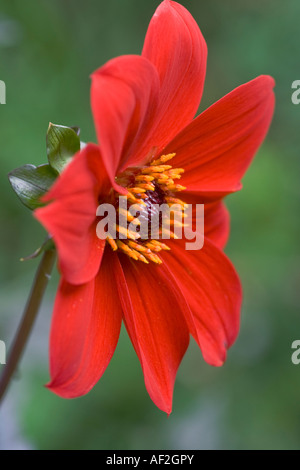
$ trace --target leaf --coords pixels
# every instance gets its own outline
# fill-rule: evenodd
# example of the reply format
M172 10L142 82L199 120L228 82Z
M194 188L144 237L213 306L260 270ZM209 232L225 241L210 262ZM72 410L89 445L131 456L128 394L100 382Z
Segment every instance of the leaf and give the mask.
M72 158L74 154L80 150L80 129L77 127L68 127L54 124L50 123L48 129L46 138L47 148L47 154L49 163L53 169L60 174Z
M73 129L79 138L80 134L80 127L76 126L72 126L71 129Z
M57 177L57 173L47 164L36 167L36 166L28 164L18 168L9 173L8 177L13 189L23 204L30 209L33 210L44 205L44 203L39 199L50 189Z

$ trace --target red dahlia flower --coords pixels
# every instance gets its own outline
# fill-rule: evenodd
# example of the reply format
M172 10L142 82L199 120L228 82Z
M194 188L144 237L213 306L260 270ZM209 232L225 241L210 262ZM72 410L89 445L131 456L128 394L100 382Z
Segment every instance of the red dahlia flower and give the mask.
M195 21L184 7L170 0L163 0L150 22L141 56L124 56L111 60L92 75L91 103L99 145L89 144L73 158L44 199L51 203L34 213L52 235L58 249L60 269L62 276L55 303L50 340L50 360L51 382L47 387L64 398L74 398L88 393L103 374L114 352L123 320L142 367L147 390L154 403L167 413L171 412L173 388L177 369L188 346L190 334L195 338L208 364L222 366L228 349L238 335L241 300L241 289L239 279L231 263L222 251L229 232L229 216L221 198L241 188L240 181L268 130L274 109L273 80L270 76L261 76L235 89L192 121L200 102L205 76L207 51L204 39ZM96 235L96 209L100 202L114 200L119 193L127 196L129 205L141 199L149 209L152 197L168 203L174 201L205 204L205 246L200 251L185 251L183 240L170 240L164 244L157 240L99 240ZM173 157L172 162L183 171L164 164ZM180 186L173 181L181 177ZM180 201L177 193L182 190Z

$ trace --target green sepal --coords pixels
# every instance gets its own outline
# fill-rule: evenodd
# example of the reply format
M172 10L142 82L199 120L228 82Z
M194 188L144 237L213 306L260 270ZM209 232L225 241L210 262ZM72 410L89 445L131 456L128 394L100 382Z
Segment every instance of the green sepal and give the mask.
M76 127L68 127L60 125L56 125L51 123L50 122L46 137L47 151L48 161L52 168L59 173L61 173L72 158L80 149L80 128Z
M37 258L39 255L45 251L49 250L53 250L55 249L55 245L51 235L47 235L47 236L45 240L42 245L38 248L31 254L25 257L23 257L19 260L22 261L26 261Z
M28 164L15 169L8 174L9 180L13 189L23 204L31 210L44 206L44 203L39 199L50 189L57 177L57 173L53 170L51 166L47 164L41 165L37 167L33 165Z

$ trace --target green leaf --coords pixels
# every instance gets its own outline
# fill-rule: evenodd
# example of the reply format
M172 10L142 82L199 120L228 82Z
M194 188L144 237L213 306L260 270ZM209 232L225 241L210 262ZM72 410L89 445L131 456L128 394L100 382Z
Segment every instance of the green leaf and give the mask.
M80 127L76 126L72 126L71 129L73 129L79 138L80 134Z
M13 189L23 204L30 209L32 210L45 205L40 199L49 189L53 184L58 174L47 164L36 167L36 166L28 164L18 168L9 173L8 177Z
M49 163L53 169L60 173L61 173L66 166L70 161L75 153L77 153L80 149L80 129L77 127L68 127L54 124L50 123L48 129L46 138L47 148L47 154Z

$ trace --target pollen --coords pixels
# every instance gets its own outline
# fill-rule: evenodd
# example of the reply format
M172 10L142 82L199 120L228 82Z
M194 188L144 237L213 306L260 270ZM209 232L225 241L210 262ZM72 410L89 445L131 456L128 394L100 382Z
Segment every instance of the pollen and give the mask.
M162 264L161 252L170 250L169 245L160 239L177 239L178 237L175 232L176 227L182 228L186 226L184 222L184 211L187 206L176 194L187 189L177 182L185 171L181 168L174 168L170 163L176 154L171 153L152 160L142 167L129 168L121 174L116 177L116 182L127 190L127 208L117 207L117 212L126 222L126 226L119 224L115 224L116 236L114 240L109 234L106 239L113 251L118 251L126 255L133 260L149 264L150 261L158 265ZM172 208L168 211L169 217L167 225L162 219L161 214L156 213L157 209L161 205ZM156 214L158 223L157 230L157 237L152 238L153 218ZM140 205L139 216L134 216L130 210L133 205ZM148 231L141 236L138 230L142 227L145 222L147 222ZM116 201L119 194L114 190Z

